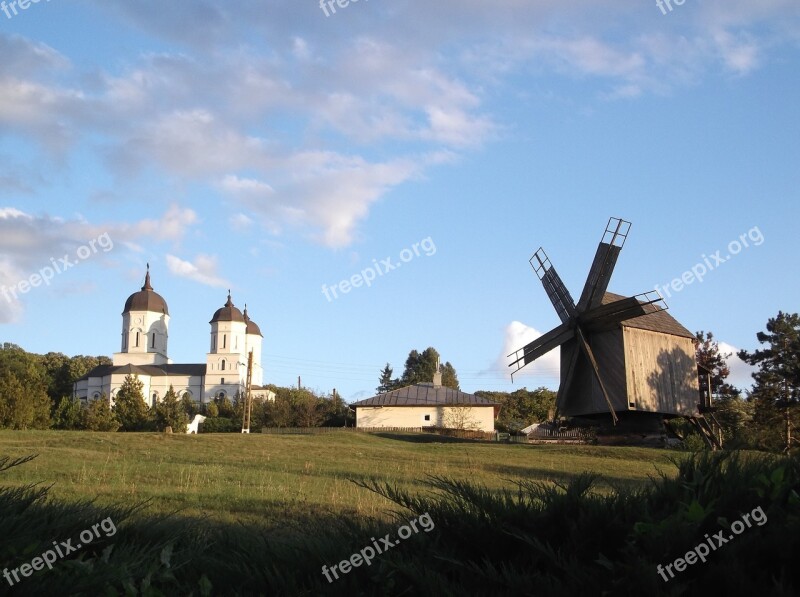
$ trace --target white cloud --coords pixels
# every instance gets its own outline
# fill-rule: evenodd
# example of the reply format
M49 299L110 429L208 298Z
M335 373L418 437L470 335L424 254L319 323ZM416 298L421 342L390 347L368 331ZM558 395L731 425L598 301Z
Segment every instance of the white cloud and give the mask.
M229 223L234 230L238 232L246 231L250 229L254 223L253 219L242 213L238 213L233 215L229 218Z
M724 342L718 342L720 354L730 354L726 360L726 363L730 370L730 374L726 382L740 389L750 389L753 383L752 374L758 369L746 363L737 356L739 349L734 346Z
M166 254L166 261L169 271L178 276L186 278L208 286L226 288L230 287L230 283L225 279L221 277L217 274L217 261L216 257L201 254L196 257L194 263L183 260L171 254Z
M495 369L509 375L512 368L508 367L512 359L508 355L522 348L544 334L536 329L518 321L513 321L506 327L502 352L495 364ZM546 385L554 388L558 387L560 380L560 349L553 349L514 375L514 379L535 379L536 385Z
M768 61L772 48L797 41L800 20L796 0L733 1L711 0L661 19L657 8L602 0L596 2L499 0L490 5L476 0L443 0L434 4L413 1L397 6L354 5L346 16L348 36L338 33L345 20L325 19L314 4L298 9L287 4L264 10L263 3L250 0L229 4L197 0L190 11L153 0L89 2L93 8L165 42L166 51L147 52L107 70L80 73L57 49L17 36L0 35L0 53L16 58L0 63L0 94L4 99L0 131L34 143L52 157L65 158L73 148L90 146L120 178L155 172L176 183L204 185L235 197L274 234L288 225L306 228L307 236L334 248L351 243L376 200L439 163L419 156L469 151L491 141L504 128L494 94L513 78L567 77L586 82L588 99L628 99L693 83L718 70L746 76ZM0 187L35 190L43 183L31 172L9 178L0 173ZM414 29L413 45L406 34Z
M97 250L91 253L93 262L106 265L114 262L102 256L112 256L123 247L132 252L144 252L141 245L146 244L152 247L154 243L180 240L185 234L189 227L196 223L197 217L193 210L172 204L160 218L142 220L131 223L90 223L80 217L65 219L48 215L34 215L14 207L0 208L0 264L2 271L0 278L0 289L3 285L10 288L64 257L68 257L71 262L81 262L76 252L80 247L89 247L93 240ZM16 321L23 314L24 294L10 301L0 294L0 321ZM64 269L65 276L56 276L51 285L70 283L70 269Z

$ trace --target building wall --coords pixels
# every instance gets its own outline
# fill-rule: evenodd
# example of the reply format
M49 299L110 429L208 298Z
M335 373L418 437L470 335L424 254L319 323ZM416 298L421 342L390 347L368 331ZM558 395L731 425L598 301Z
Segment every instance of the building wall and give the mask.
M247 357L251 349L253 353L252 386L259 386L263 385L263 369L261 363L262 341L263 340L261 336L253 334L246 334L246 346L245 357Z
M579 353L568 392L559 411L563 416L575 416L610 413L610 409L589 360L575 339L563 344L561 355L561 384L564 385L572 350L577 349ZM590 335L587 340L595 357L605 387L615 411L623 411L629 408L627 395L622 331L618 329Z
M123 314L122 320L122 334L120 352L113 355L113 365L120 365L132 364L137 365L159 365L171 362L168 357L168 336L169 316L163 313L158 313L147 311L133 311Z
M237 393L244 390L246 382L247 365L246 342L246 326L244 322L221 321L211 323L211 352L207 354L206 386L203 401L208 402L223 393L232 400Z
M486 431L494 431L494 406L481 406L451 407L430 405L432 406L402 406L371 407L367 406L356 407L356 427L419 427L446 426L456 420L461 420L471 428ZM473 422L475 426L468 425Z
M692 339L633 328L623 328L625 353L628 399L636 405L634 410L679 415L696 415L699 392L694 345Z
M171 386L180 399L187 391L194 401L199 401L203 398L203 376L161 376L153 377L140 374L139 379L143 384L142 394L148 406L152 406L155 400L161 401ZM99 398L103 395L110 397L113 404L117 393L123 384L127 374L114 374L104 377L94 377L78 382L76 388L75 397L92 400Z

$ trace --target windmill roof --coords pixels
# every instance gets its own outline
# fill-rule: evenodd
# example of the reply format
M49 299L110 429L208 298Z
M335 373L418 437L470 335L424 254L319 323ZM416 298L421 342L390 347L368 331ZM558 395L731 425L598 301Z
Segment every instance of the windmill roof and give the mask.
M404 387L351 404L352 407L369 406L434 406L457 405L486 406L496 406L498 403L444 386L435 386L431 383L421 383Z
M636 328L661 333L694 339L695 335L681 324L666 311L662 310L626 320L621 323L622 327ZM626 297L612 293L606 292L602 300L603 305L626 298Z

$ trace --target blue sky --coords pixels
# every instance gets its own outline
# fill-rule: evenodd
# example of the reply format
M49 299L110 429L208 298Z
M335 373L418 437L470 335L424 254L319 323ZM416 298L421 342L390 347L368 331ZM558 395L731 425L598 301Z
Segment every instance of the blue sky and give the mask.
M557 350L510 381L505 355L559 322L527 259L542 245L576 299L609 216L622 217L634 223L608 290L631 295L666 285L716 255L729 258L667 298L671 314L691 330L712 330L727 349L756 348L755 335L778 310L798 312L797 227L800 198L800 75L800 5L795 1L688 1L664 15L655 2L361 0L326 16L316 1L252 1L164 3L151 0L43 1L0 17L0 286L19 291L9 300L0 295L1 338L33 351L109 355L119 349L120 315L125 299L140 286L149 261L154 285L170 306L170 356L177 362L205 362L211 316L232 289L235 304L246 304L265 336L263 356L266 382L303 385L353 400L371 395L387 360L399 375L409 350L434 346L456 367L464 391L557 385ZM329 301L323 291L388 259L396 268ZM19 284L67 254L77 265L22 293ZM735 384L749 380L745 365L732 358Z

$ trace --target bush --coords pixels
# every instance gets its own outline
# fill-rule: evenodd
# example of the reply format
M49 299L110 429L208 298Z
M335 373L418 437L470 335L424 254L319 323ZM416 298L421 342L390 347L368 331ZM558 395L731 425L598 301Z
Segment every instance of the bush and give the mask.
M202 433L226 433L241 432L241 423L237 424L237 422L229 418L221 417L211 418L213 417L208 417L201 425L201 429Z

